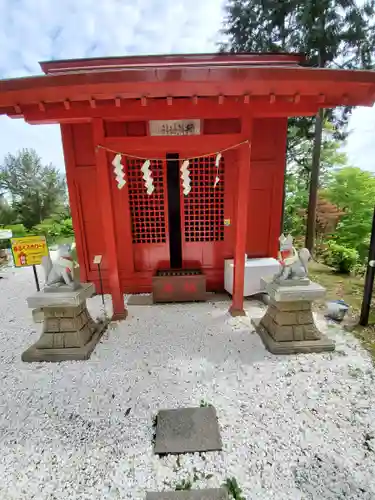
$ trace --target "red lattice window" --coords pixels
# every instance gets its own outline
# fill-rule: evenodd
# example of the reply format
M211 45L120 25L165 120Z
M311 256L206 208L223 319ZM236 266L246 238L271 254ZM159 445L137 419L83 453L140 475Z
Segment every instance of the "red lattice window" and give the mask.
M215 180L217 173L215 162L216 156L191 160L189 165L191 184L191 192L186 196L184 196L184 220L185 242L197 242L220 241L224 241L224 159L221 158L219 166L219 174L220 180L216 187L214 187Z
M143 174L141 170L144 161L142 160L128 158L126 161L127 179L132 226L132 233L133 243L142 243L146 244L153 243L165 243L166 239L164 189L163 161L152 161L150 168L152 174L155 190L151 195L147 195Z

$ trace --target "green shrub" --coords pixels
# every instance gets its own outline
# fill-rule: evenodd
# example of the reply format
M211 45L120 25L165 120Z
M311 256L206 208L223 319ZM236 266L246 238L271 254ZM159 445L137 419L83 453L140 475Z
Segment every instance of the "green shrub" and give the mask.
M325 264L333 268L338 272L348 274L357 267L359 259L359 254L355 249L344 246L339 244L334 241L328 241L326 248L323 252L323 260Z
M8 229L12 231L13 238L14 237L22 237L27 236L28 232L28 231L24 225L22 224L13 224L15 225L10 225L2 226L2 229Z
M66 240L70 240L74 237L74 233L72 223L72 219L68 218L61 221L57 221L51 218L43 220L40 224L33 227L32 230L33 234L44 235L49 243L60 242Z

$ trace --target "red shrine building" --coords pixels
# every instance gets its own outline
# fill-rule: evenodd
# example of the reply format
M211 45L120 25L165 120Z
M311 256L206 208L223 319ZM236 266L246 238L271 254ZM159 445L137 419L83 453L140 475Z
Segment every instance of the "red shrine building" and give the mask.
M244 269L245 257L276 257L282 217L287 128L288 116L313 116L321 107L330 108L342 105L372 106L375 99L375 73L371 71L348 71L307 67L303 54L204 54L105 58L42 62L41 67L45 75L0 81L0 114L22 119L31 124L60 124L69 193L82 281L94 281L98 287L98 271L93 257L102 254L102 271L105 291L111 293L115 317L120 318L126 314L122 293L151 292L153 278L159 269L201 269L207 290L223 290L224 259L234 258L234 290L231 311L243 310Z

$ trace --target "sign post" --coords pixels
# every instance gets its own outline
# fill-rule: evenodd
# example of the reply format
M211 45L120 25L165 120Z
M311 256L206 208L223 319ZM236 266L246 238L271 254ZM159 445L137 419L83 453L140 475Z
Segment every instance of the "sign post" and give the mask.
M94 258L93 263L98 266L98 271L100 286L100 291L102 298L103 309L104 307L105 309L105 304L103 291L103 287L101 271L101 267L102 255L96 255Z
M37 291L40 291L40 287L37 273L36 266L42 263L42 258L49 255L49 252L45 236L25 236L27 237L15 238L11 238L11 246L15 267L28 267L32 265Z

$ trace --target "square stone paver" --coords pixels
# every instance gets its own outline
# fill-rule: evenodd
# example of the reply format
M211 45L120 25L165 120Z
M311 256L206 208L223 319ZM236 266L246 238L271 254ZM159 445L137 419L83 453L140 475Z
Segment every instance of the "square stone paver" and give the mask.
M161 410L157 416L156 436L154 452L157 454L173 454L193 452L216 451L222 450L222 445L215 408L213 407L199 407L197 408L192 408L168 410Z
M226 489L207 489L205 490L176 491L162 492L148 492L146 495L146 500L228 500L229 498Z

